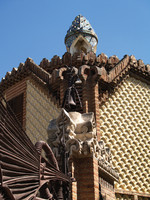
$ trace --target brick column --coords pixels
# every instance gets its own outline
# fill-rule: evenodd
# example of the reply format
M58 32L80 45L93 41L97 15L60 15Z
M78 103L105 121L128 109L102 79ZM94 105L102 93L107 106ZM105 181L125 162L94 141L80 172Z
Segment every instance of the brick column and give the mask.
M80 67L79 70L79 76L82 81L82 101L83 109L83 113L88 113L89 96L89 88L87 79L90 72L90 66L84 65Z
M73 181L71 184L71 189L70 187L71 191L71 200L77 200L77 184L76 179L74 183ZM69 171L71 172L72 176L72 178L75 178L75 170L74 161L71 159L69 162L69 166L70 170Z
M134 195L134 200L138 200L138 195Z
M80 200L99 200L99 191L98 174L98 163L96 159L92 157L85 157L87 158L83 158L75 159L75 177L77 181L77 199Z
M93 168L94 182L94 190L95 200L99 200L99 177L98 166L98 162L96 158L93 158Z
M97 137L99 141L100 139L100 116L99 101L99 95L98 86L98 82L97 82L93 80L89 80L88 82L89 94L89 101L88 112L94 112L96 124L97 132Z
M83 113L88 113L88 102L89 98L88 97L88 86L86 81L83 81L82 90L82 101L83 109Z
M64 72L68 69L64 67L60 68L59 70L55 69L52 73L51 81L50 84L57 83L58 81L59 85L60 99L60 106L62 105L65 92L67 84L66 80L64 79L63 72Z
M63 101L65 92L66 90L66 81L65 80L61 80L60 83L60 105L62 106Z

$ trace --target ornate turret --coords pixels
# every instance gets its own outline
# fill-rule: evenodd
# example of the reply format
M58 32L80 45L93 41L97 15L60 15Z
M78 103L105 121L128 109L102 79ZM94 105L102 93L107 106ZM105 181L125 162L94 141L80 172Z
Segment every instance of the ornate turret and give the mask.
M97 48L98 38L92 27L87 19L81 15L78 15L72 23L72 24L67 32L67 33L65 37L65 43L68 53L69 51L72 55L77 52L82 52L86 53L92 51L95 53Z

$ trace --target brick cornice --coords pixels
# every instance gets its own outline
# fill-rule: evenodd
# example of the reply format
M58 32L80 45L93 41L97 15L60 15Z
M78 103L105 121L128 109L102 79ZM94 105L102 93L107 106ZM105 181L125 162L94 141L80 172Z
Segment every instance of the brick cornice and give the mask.
M59 92L62 81L66 81L64 77L64 74L67 69L67 66L73 66L75 70L82 82L83 89L87 81L93 83L99 83L100 104L113 89L118 86L121 81L129 75L135 76L143 81L150 83L150 65L145 65L142 60L136 60L134 56L125 55L123 59L119 61L119 60L115 55L109 58L104 54L102 53L96 57L94 53L91 52L86 54L76 54L72 55L68 53L65 53L62 58L55 56L49 62L47 59L43 59L40 65L35 64L31 58L27 58L26 62L20 64L18 68L13 68L12 72L7 72L5 77L0 83L0 92L3 92L10 87L25 78L29 76L35 77L38 81L45 85L49 90L53 94L57 93L57 98L60 98ZM85 102L87 102L87 96L85 93L89 91L86 89L84 92L84 98Z
M11 72L7 72L5 76L0 83L0 87L1 87L5 88L4 84L6 84L10 85L24 77L28 74L33 73L46 82L48 82L55 73L57 72L61 73L65 65L70 66L75 66L75 67L80 69L80 73L82 78L88 77L87 76L87 67L92 72L93 72L99 76L98 79L100 79L108 83L114 82L122 77L125 72L129 71L134 72L139 76L145 77L148 80L150 80L150 65L145 65L142 60L136 60L134 56L131 56L125 55L123 59L119 61L119 60L116 56L112 56L109 58L104 54L102 53L96 57L96 55L92 52L87 53L86 55L82 53L80 54L77 53L72 56L72 55L66 52L63 56L62 59L58 56L54 56L50 61L44 58L40 64L40 65L35 64L33 60L31 58L27 58L26 62L25 63L21 63L18 68L13 68ZM61 75L59 75L60 77L61 79Z

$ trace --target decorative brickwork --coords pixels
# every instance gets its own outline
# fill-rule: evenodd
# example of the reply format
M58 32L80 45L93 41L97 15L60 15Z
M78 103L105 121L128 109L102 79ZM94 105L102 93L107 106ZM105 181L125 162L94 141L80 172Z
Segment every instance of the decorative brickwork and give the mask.
M17 68L13 68L11 72L7 72L6 76L0 81L0 93L3 93L10 105L15 105L14 109L23 122L23 127L34 144L39 140L45 140L52 148L59 164L66 163L64 172L69 166L72 177L76 179L70 187L72 200L99 200L102 194L104 200L145 200L150 199L150 181L149 177L150 171L149 157L150 151L150 65L145 65L142 60L138 60L132 55L126 55L120 60L114 55L108 58L104 53L96 56L96 49L98 40L97 36L89 23L84 16L78 15L75 19L67 32L65 39L65 43L68 51L61 58L56 55L50 61L45 58L41 61L40 65L35 64L33 60L29 58ZM76 106L73 112L67 113L64 109L60 110L62 106L67 110L71 110L71 105ZM22 96L18 108L15 103L18 95ZM114 184L114 181L118 181L119 177L119 182ZM0 198L4 199L0 193ZM68 165L68 159L71 164Z
M125 55L123 59L119 61L119 60L116 56L112 56L109 58L103 53L102 53L96 57L96 55L92 52L90 52L86 54L82 53L76 53L73 55L69 54L71 53L66 53L62 56L62 60L59 56L55 56L49 61L50 60L44 58L41 62L39 66L36 64L34 62L31 58L27 58L25 62L26 63L19 63L21 64L17 68L13 68L11 72L7 72L4 78L3 77L0 83L0 92L4 91L8 88L21 80L26 77L32 74L34 74L41 80L46 84L51 84L55 82L55 87L57 84L56 77L58 74L58 69L64 68L65 65L72 66L79 68L82 66L87 65L93 70L92 68L96 65L99 72L100 78L106 82L112 82L112 81L116 84L120 81L121 81L123 76L129 71L137 75L145 80L149 81L150 73L150 65L145 65L142 60L136 60L134 56L131 56ZM57 73L53 73L54 70Z
M142 82L141 81L131 77L129 77L121 83L115 91L105 103L100 108L100 121L101 125L100 128L102 137L101 139L111 148L113 164L119 172L119 183L114 184L116 189L120 189L139 192L144 193L150 193L150 185L149 172L150 166L149 162L150 148L149 138L150 130L150 85ZM117 199L121 199L123 197L117 197Z
M13 71L7 73L0 83L0 91L5 95L7 100L9 100L20 94L21 90L25 86L23 93L24 98L23 109L23 125L34 144L39 139L49 140L46 130L51 119L56 118L60 112L57 106L61 107L67 86L67 82L64 76L66 69L66 65L75 67L80 79L76 86L84 108L75 110L83 113L94 112L96 124L98 141L104 140L108 147L110 147L113 155L113 163L120 175L120 182L115 185L116 194L122 194L122 198L127 197L130 199L129 195L134 196L134 200L137 200L141 196L147 198L150 192L148 175L150 167L148 163L149 145L149 135L150 93L149 91L150 65L145 65L142 60L136 60L134 56L124 56L121 61L115 56L108 57L102 53L96 57L92 51L86 54L82 53L76 53L72 55L66 52L61 59L59 56L54 56L51 60L43 59L39 66L35 64L33 60L28 57L24 64L20 64L18 68L13 68ZM76 198L76 183L73 184L74 198ZM105 198L110 200L109 189L105 193ZM102 162L99 161L99 168L105 168ZM27 93L26 90L26 79L31 79L27 81ZM126 76L132 76L138 79L130 78ZM106 167L108 172L110 167ZM97 153L98 148L95 148Z
M60 112L60 111L53 103L50 99L50 95L48 98L48 94L44 93L44 89L37 84L37 83L32 80L33 81L29 80L27 82L27 97L26 102L27 100L26 109L26 131L33 143L38 142L36 141L42 140L47 141L48 139L47 130L50 119L51 120L57 117Z

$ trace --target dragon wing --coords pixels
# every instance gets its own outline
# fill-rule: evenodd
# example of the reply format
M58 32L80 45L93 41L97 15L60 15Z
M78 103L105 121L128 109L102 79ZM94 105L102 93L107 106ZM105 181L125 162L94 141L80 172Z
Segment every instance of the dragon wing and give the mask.
M36 196L36 194L41 186L50 180L54 180L69 181L69 178L61 172L58 167L57 162L50 148L45 143L41 142L35 147L25 132L22 128L17 121L14 116L12 116L8 110L0 100L0 200L7 199L7 194L9 197L9 199L20 200L26 200L31 199ZM49 156L49 161L45 160L41 155L41 150L44 149Z

